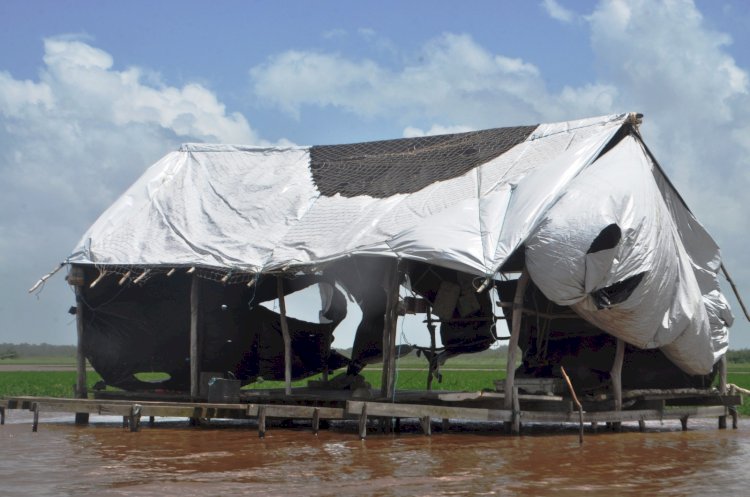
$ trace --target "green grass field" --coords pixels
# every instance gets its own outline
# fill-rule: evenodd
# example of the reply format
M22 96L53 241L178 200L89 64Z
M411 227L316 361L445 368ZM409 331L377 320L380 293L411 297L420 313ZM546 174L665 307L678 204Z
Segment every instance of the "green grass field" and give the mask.
M452 359L442 369L443 383L433 382L433 389L460 391L477 391L494 388L494 381L505 377L505 358L484 353L473 355L467 355ZM39 396L72 397L76 376L76 371L9 371L0 373L0 396ZM426 388L427 364L426 359L409 356L398 360L397 390L418 390ZM728 382L750 390L750 363L728 363ZM362 373L366 380L375 388L379 388L381 375L380 365L373 365L366 368ZM74 362L59 362L59 358L42 358L29 363L19 359L9 361L4 359L0 364L28 364L51 365L60 364L69 365ZM245 389L283 388L283 382L273 381L264 381L246 386ZM87 377L90 388L102 378L94 372L89 371ZM318 379L320 376L294 382L292 386L305 386L308 381ZM740 414L750 415L750 402L740 407ZM148 374L140 375L141 379L158 379L160 373L154 373L152 378Z

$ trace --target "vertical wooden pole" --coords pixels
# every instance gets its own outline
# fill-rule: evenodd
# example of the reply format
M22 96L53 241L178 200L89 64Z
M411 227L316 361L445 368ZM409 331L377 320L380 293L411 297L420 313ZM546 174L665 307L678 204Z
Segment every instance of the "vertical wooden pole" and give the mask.
M430 336L430 350L431 354L429 358L428 376L427 383L427 390L431 390L432 386L433 376L435 375L436 365L436 328L432 321L431 309L427 308L427 326Z
M367 403L363 402L360 416L359 421L359 435L361 440L364 440L366 438L367 430Z
M721 357L719 364L719 372L720 378L719 391L722 396L727 394L727 368L726 355ZM718 425L719 429L726 429L727 423L727 416L726 415L718 417Z
M511 334L508 347L506 371L505 392L504 404L506 409L510 410L513 406L513 397L514 381L516 365L515 364L523 311L523 301L529 278L527 270L524 268L517 282L516 292L514 297L513 308Z
M315 408L313 412L312 423L312 427L314 435L318 435L320 422L319 421L319 409Z
M384 288L387 295L383 337L383 367L381 379L381 396L387 399L392 399L394 394L395 383L396 348L397 326L397 309L399 297L400 280L399 263L395 262L392 269L386 272L384 282Z
M75 390L75 398L85 399L88 397L87 384L86 359L84 348L84 334L85 304L83 296L83 286L85 283L85 276L82 268L74 265L69 276L69 283L74 286L76 303L76 325L77 335L76 366L77 374ZM75 424L88 424L89 418L89 413L75 413Z
M622 368L624 360L624 355L625 345L624 341L618 338L616 342L616 348L615 355L610 375L612 383L615 406L616 411L622 411ZM621 427L621 422L613 422L613 429L618 432Z
M266 430L266 410L265 405L258 406L258 430L259 438L264 438Z
M281 276L277 276L277 289L280 311L280 321L284 344L285 387L285 395L291 395L291 368L292 364L291 353L291 340L288 325L286 318L286 312L285 299L283 289L283 280Z
M32 405L33 417L32 432L37 432L38 430L39 418L39 407L37 403L33 403Z
M200 380L201 357L200 336L199 330L200 324L200 300L201 282L199 277L193 273L191 282L190 305L191 312L190 319L190 393L191 397L194 401L199 398L200 388L199 380Z

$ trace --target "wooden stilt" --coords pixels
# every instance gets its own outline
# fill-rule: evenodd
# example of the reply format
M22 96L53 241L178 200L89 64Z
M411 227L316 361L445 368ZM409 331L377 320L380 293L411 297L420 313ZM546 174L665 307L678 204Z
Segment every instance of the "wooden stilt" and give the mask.
M427 308L427 326L430 337L430 350L431 354L429 358L429 362L427 384L427 390L431 390L432 386L433 376L435 375L436 365L436 327L432 321L431 309Z
M37 403L33 403L32 407L33 417L32 432L37 432L38 430L39 418L39 407Z
M513 386L512 395L512 421L511 432L516 435L520 434L521 427L520 414L520 404L518 396L518 388Z
M279 301L280 315L280 321L284 343L284 355L285 377L285 395L291 395L291 368L292 364L291 351L291 341L290 334L286 317L286 311L285 298L283 288L283 281L279 275L277 278L277 292Z
M641 418L638 422L639 430L641 432L645 432L646 426L645 421L642 419Z
M200 395L200 379L201 359L200 334L199 330L200 326L200 304L201 282L199 277L194 273L192 277L190 299L191 312L190 317L190 394L193 401L198 400Z
M74 266L68 282L75 283L76 313L77 346L76 353L76 366L77 376L75 390L75 398L84 399L88 398L87 385L86 360L84 348L84 333L85 303L83 295L83 290L85 283L85 275L82 268ZM89 413L75 413L75 424L87 424L89 420Z
M155 416L150 416L149 419L149 424L151 427L155 426Z
M365 440L367 433L367 403L363 402L360 416L359 421L359 436L361 440Z
M442 418L442 431L444 432L448 432L450 429L450 422L449 418Z
M318 435L320 423L320 410L316 407L313 412L312 423L312 428L314 435Z
M688 416L685 416L680 418L681 426L682 431L687 431L688 429Z
M529 278L527 270L524 268L517 282L517 287L513 302L513 308L511 334L508 346L506 372L505 395L505 409L512 409L513 399L512 391L513 393L516 364L516 359L520 330L522 317L523 301L527 285Z
M264 438L266 430L266 407L262 405L258 407L258 432L259 438Z
M402 433L401 432L401 418L397 417L395 420L394 432L398 434Z
M131 412L128 420L131 433L132 432L136 432L139 430L142 407L140 404L133 404L131 407Z
M0 425L4 425L5 423L5 407L0 406Z
M622 411L622 369L624 358L625 342L618 338L616 342L616 349L613 364L610 373L613 391L613 395L615 404L615 411ZM613 431L619 431L621 426L621 422L613 422Z
M592 422L591 423L591 428L594 433L596 433L598 430L598 422L594 421Z
M422 428L423 432L425 436L431 436L431 417L429 416L419 417L420 424Z
M396 341L397 331L398 307L400 280L400 275L399 264L397 261L393 264L393 268L385 274L384 287L387 296L383 336L383 368L381 378L381 396L387 399L392 399L395 391Z
M721 395L727 395L727 368L726 355L721 357L719 364L719 373L720 377L719 382L719 390ZM727 423L727 416L718 416L718 429L726 429Z
M732 428L737 430L738 426L738 412L736 407L734 406L733 406L729 408L729 410L732 420Z

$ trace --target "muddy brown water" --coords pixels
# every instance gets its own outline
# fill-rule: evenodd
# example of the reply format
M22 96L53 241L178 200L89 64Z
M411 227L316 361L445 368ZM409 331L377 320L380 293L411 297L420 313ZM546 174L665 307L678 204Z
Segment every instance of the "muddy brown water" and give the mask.
M337 425L314 436L307 425L290 428L270 426L265 439L259 439L253 425L220 422L208 427L189 427L184 420L161 421L134 434L121 428L118 418L94 417L88 427L75 426L70 416L42 417L38 433L32 433L27 412L9 411L7 424L0 427L0 496L331 496L438 496L445 495L558 496L604 495L608 496L663 495L675 496L750 495L750 430L741 423L739 430L716 430L716 421L691 421L691 430L682 433L678 423L649 422L645 434L626 424L625 433L586 433L584 445L579 447L576 428L530 427L520 438L501 434L499 425L467 425L427 437L406 425L407 432L397 435L370 434L364 442L358 439L355 425Z

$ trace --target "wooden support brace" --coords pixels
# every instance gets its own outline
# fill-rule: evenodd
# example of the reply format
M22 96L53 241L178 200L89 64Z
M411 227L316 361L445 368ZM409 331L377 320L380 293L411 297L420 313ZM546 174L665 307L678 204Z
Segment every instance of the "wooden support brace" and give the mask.
M320 422L320 410L316 407L313 412L312 423L312 427L314 435L318 435Z
M258 432L259 438L264 438L266 430L266 407L263 405L258 406Z
M32 432L37 432L38 430L39 418L39 406L37 403L33 403L32 406L33 417Z
M425 436L431 436L431 417L429 416L419 417L419 421Z
M362 402L362 408L359 420L359 436L361 440L365 440L367 433L367 402Z

